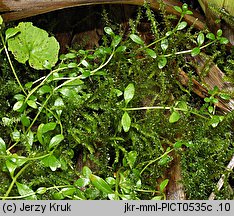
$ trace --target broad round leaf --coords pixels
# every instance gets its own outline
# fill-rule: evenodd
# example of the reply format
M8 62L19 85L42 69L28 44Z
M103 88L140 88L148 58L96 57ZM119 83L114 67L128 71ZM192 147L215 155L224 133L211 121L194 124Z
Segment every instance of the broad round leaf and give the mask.
M126 48L126 46L119 46L116 50L116 52L125 52Z
M82 175L83 173L84 177L89 178L92 173L92 172L89 167L85 166L84 166L82 170Z
M51 131L54 130L57 124L54 122L50 122L46 124L43 124L43 125L42 129L41 127L42 131L43 134L49 132L47 131Z
M4 24L3 23L3 20L1 14L0 16L0 25Z
M23 126L28 127L30 125L30 121L28 117L24 114L21 116L21 124L22 122Z
M31 22L21 22L15 29L19 31L20 33L8 39L8 48L13 54L16 60L24 64L29 60L29 65L35 69L40 70L45 69L44 65L46 61L52 66L54 66L58 60L59 44L54 37L49 37L47 32L37 27L33 26Z
M118 35L116 35L116 37L115 35L111 44L111 46L116 47L118 46L122 39L122 37Z
M76 192L76 188L74 187L66 187L68 188L64 188L60 191L63 195L64 196L71 196Z
M47 85L43 85L43 86L39 88L38 93L41 95L52 92L52 88L51 87Z

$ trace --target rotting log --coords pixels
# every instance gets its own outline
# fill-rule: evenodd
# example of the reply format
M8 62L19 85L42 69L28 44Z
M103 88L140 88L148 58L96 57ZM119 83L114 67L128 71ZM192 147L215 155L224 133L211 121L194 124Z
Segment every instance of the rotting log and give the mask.
M25 18L41 14L72 7L81 6L107 4L122 4L135 5L142 6L146 0L2 0L0 3L0 13L3 18L5 22L22 19ZM195 28L201 29L205 28L205 24L201 21L202 17L199 13L194 12L194 16L186 15L184 19L191 25L194 24ZM178 5L182 5L174 0L162 0L166 5L166 11L169 13L174 14L178 16L181 14L174 10L173 6ZM148 0L152 9L157 11L160 7L159 2L155 0Z

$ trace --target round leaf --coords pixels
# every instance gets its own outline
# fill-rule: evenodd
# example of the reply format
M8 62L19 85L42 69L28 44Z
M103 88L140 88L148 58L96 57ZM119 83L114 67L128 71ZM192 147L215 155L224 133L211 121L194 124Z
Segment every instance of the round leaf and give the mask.
M44 30L33 26L31 22L21 22L15 29L19 31L20 33L8 39L8 48L13 54L16 60L24 64L29 60L29 65L35 69L40 70L45 69L44 65L46 61L52 66L54 66L58 60L59 44L54 37L48 37L48 33Z
M4 24L3 23L3 19L1 15L0 16L0 25Z
M116 50L116 52L125 52L126 48L126 46L119 46Z
M116 37L115 35L111 44L111 46L116 47L118 46L122 39L122 37L118 35L116 35Z
M51 131L54 130L57 124L54 122L50 122L46 124L43 124L42 129L41 127L42 131L43 134L49 132L47 131Z
M43 85L40 89L39 87L38 93L41 95L43 95L43 94L52 92L52 88L51 87L47 85Z
M116 184L116 180L112 177L108 177L107 176L106 181L109 185L115 185Z
M131 151L127 154L127 158L126 156L128 164L130 167L131 168L133 168L135 162L137 158L137 154L138 155L136 151Z
M63 188L61 191L61 192L63 195L64 196L70 196L74 194L76 190L76 188L72 187L66 187L68 188Z

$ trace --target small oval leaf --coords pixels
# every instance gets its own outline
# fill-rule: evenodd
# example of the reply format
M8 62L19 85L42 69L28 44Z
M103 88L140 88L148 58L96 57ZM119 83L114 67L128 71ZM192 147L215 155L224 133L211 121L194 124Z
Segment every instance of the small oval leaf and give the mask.
M193 57L199 54L200 52L200 48L198 47L196 47L192 49L191 54Z
M215 40L215 35L213 33L209 33L206 35L206 39L207 38L211 40Z
M104 27L104 31L107 32L105 33L111 36L115 36L115 35L113 31L110 27Z
M132 40L133 41L138 44L140 45L144 45L144 42L138 35L132 34L131 33L130 37Z
M157 56L154 50L148 48L145 50L148 55L153 58L156 58Z
M163 39L161 42L161 47L163 51L166 51L168 47L168 39Z
M183 21L180 23L179 23L176 29L178 31L183 29L187 26L187 22Z
M27 103L29 106L35 109L37 109L37 105L35 101L31 100L28 100Z
M24 184L22 184L18 182L16 182L16 184L18 191L21 196L24 196L28 194L30 195L25 198L28 200L36 200L37 198L34 191L28 186Z
M169 179L165 179L162 183L161 181L160 187L160 191L163 192L167 185L169 181Z
M124 92L124 96L125 104L127 104L131 101L134 96L135 92L135 88L133 83L132 83L128 84L129 85L125 88Z
M5 154L6 150L6 145L4 140L0 137L0 154Z
M99 190L105 193L109 194L113 194L114 192L108 184L103 179L98 176L91 174L90 177L90 179L93 185Z
M49 146L49 150L59 145L59 144L64 138L65 137L61 134L59 134L55 136L50 140Z
M89 178L92 173L92 172L89 167L85 166L84 166L82 170L82 175L83 173L84 177Z
M122 127L123 125L123 130L126 132L128 132L130 128L131 124L131 119L128 113L126 112L125 112L122 117L121 121Z
M18 101L14 104L13 109L15 111L16 111L20 109L20 107L21 109L24 103L24 101Z
M163 56L164 57L159 58L158 64L158 68L161 69L165 67L167 63L167 58Z
M179 6L175 6L173 7L177 12L182 13L182 10Z
M180 119L180 115L177 111L173 111L171 115L170 116L169 121L170 123L174 123L178 121Z
M198 45L200 46L204 43L205 37L203 33L199 33L198 37L197 38Z

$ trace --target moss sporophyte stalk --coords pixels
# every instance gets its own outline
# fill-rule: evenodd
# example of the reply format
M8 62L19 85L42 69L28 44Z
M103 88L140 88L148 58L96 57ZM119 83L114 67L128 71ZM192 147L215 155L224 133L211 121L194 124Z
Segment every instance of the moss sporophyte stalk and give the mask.
M148 4L138 8L135 19L129 20L129 25L119 25L113 22L111 14L107 15L108 7L103 10L103 23L110 23L103 30L103 35L97 47L90 49L82 48L78 49L70 48L68 53L59 54L59 42L47 32L37 27L32 22L21 22L15 27L8 28L3 25L3 21L0 17L1 34L0 63L0 102L1 106L0 115L0 162L0 199L10 199L76 199L80 200L93 199L129 200L134 199L169 199L173 193L171 184L182 185L180 193L188 199L208 199L209 195L214 191L218 199L233 199L233 187L232 183L234 173L224 170L234 153L232 127L234 119L233 112L223 113L222 106L232 99L233 94L217 87L209 89L203 81L203 77L196 74L195 64L187 59L198 56L202 58L218 51L229 54L211 60L226 72L227 79L232 79L228 76L233 68L233 52L226 47L228 41L222 34L222 30L212 33L205 29L199 31L188 25L184 19L185 15L193 15L186 5L173 7L180 15L179 19L166 12L162 2L160 13L153 12ZM178 182L173 182L173 169L178 161L180 173ZM223 189L216 191L216 183L223 173L225 178ZM181 81L182 69L184 73L183 82ZM225 62L230 62L227 70ZM201 89L196 89L196 85Z

